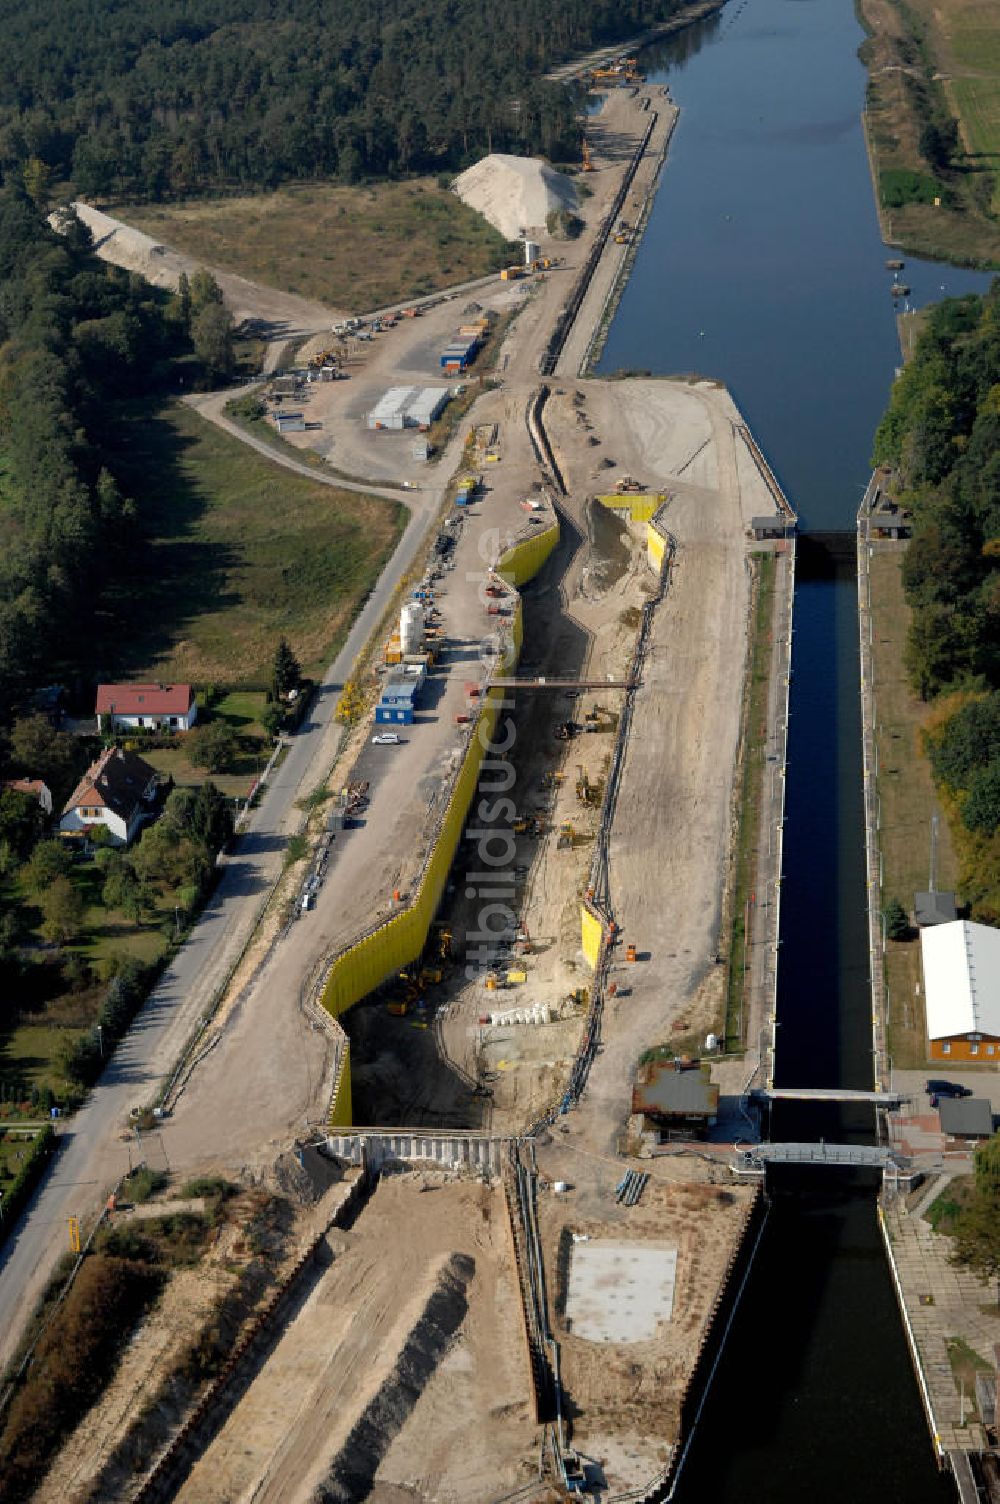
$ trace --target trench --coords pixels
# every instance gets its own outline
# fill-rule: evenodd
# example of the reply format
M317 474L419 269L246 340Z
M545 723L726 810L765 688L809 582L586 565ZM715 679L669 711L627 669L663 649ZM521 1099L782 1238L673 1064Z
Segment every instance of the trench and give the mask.
M864 37L849 0L731 0L723 12L643 55L649 79L667 83L681 111L655 204L597 372L701 373L726 382L800 516L778 997L776 1084L871 1086L872 1072L863 839L854 520L869 473L872 438L901 358L893 308L860 122L866 77L855 53ZM773 1209L676 1491L685 1504L778 1504L803 1500L921 1504L955 1497L950 1482L936 1467L875 1219L877 1185L872 1178L828 1169L782 1171L768 1177ZM782 1106L770 1125L776 1139L871 1140L874 1125L868 1110ZM913 304L986 288L985 275L905 258Z

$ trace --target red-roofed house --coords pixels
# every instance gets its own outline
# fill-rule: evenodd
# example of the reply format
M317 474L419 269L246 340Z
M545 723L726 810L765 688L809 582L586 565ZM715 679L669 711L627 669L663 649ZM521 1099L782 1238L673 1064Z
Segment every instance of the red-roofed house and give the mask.
M158 778L157 771L134 753L110 747L89 767L62 811L59 826L60 834L70 836L86 835L89 830L104 825L120 844L130 844L146 818L153 814Z
M98 687L96 709L99 732L111 733L120 728L188 731L195 722L198 713L191 684L136 683L132 684L102 684Z
M51 792L47 785L40 779L19 778L11 780L4 780L3 788L34 797L47 815L51 815L53 806Z

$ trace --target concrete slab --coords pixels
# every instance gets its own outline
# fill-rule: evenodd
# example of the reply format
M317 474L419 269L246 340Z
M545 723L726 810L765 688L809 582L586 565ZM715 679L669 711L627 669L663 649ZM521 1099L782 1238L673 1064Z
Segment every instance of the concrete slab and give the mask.
M596 1342L626 1343L645 1341L655 1337L658 1326L672 1316L677 1263L677 1247L661 1243L600 1240L574 1244L567 1297L567 1322L574 1335Z

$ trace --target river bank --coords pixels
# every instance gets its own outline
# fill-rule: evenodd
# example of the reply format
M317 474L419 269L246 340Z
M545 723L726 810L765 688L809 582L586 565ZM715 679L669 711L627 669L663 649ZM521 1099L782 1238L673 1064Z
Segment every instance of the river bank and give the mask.
M1000 267L1000 230L995 215L1000 196L993 159L1000 128L992 102L1000 83L995 64L1000 33L1000 17L988 6L973 7L961 0L856 0L856 11L869 36L859 51L869 75L864 124L875 196L885 243L914 254L966 266ZM949 131L955 131L954 144L942 145Z

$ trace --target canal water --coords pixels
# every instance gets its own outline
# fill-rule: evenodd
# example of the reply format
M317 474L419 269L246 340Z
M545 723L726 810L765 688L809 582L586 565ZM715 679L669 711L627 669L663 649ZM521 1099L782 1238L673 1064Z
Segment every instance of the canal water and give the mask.
M666 82L682 111L656 202L598 369L716 376L727 383L798 512L804 534L795 612L776 1066L778 1084L870 1086L872 1065L862 818L856 592L851 546L819 550L807 535L850 532L869 473L872 439L900 359L894 312L860 123L866 77L855 53L863 38L849 0L731 0L723 12L644 57L651 81ZM816 1169L773 1178L773 1210L681 1479L684 1504L895 1504L953 1499L951 1484L937 1472L876 1223L874 1182ZM870 1115L797 1108L772 1124L776 1138L871 1138ZM988 286L984 275L908 258L905 274L913 305Z

